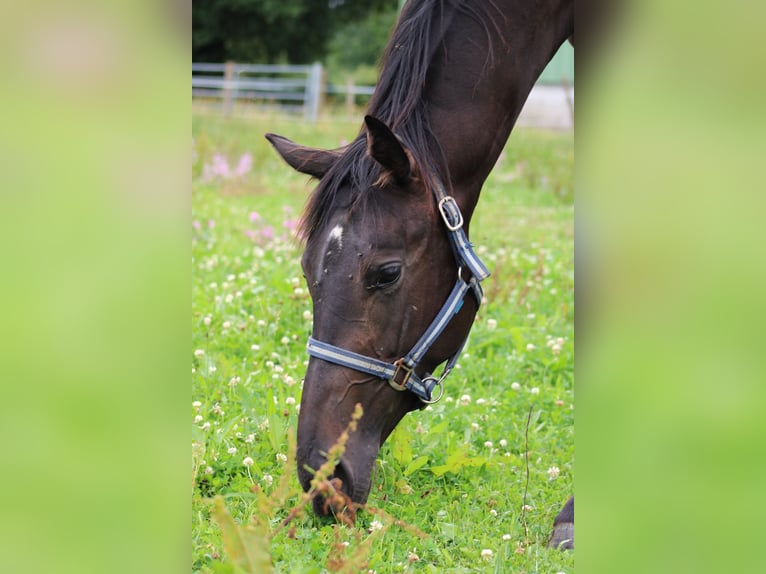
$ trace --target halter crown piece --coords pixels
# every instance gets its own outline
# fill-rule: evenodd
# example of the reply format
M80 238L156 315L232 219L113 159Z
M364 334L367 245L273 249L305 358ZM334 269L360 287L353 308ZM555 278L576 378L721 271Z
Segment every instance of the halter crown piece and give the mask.
M446 227L457 265L457 282L435 318L411 350L405 355L392 363L369 357L309 337L307 351L311 356L384 379L397 391L409 390L418 396L422 402L429 404L437 402L443 395L443 381L453 369L464 346L465 340L456 352L448 358L442 372L438 378L428 373L421 379L414 371L421 359L461 308L466 294L470 289L476 300L477 308L482 304L483 292L480 284L490 273L474 251L463 228L463 216L454 198L448 194L438 177L434 177L434 196ZM470 270L470 278L466 281L462 276L463 266ZM437 385L440 389L439 395L433 400L432 391Z

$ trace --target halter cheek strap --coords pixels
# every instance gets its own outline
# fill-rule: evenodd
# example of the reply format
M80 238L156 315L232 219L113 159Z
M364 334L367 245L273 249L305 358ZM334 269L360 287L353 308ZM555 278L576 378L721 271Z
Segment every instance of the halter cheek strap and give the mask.
M474 251L463 228L463 218L455 199L448 195L441 181L435 178L434 195L442 218L445 224L458 267L457 281L447 299L430 325L408 353L393 363L365 356L309 337L307 351L311 356L387 380L392 387L399 391L409 390L418 396L424 403L436 403L443 394L443 381L454 367L465 343L447 360L441 374L437 378L428 373L422 378L415 373L415 369L430 348L462 307L465 295L471 291L479 308L484 295L480 284L490 273ZM464 267L470 271L470 277L467 281L461 276ZM440 392L436 399L432 398L433 389L440 386Z

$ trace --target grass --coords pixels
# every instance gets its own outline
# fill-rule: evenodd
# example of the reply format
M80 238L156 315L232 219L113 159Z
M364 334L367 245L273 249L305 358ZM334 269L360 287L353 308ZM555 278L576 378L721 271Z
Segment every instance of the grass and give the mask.
M355 526L338 525L297 510L306 501L296 479L291 451L301 397L300 383L307 361L304 345L311 328L311 303L303 284L299 264L300 248L290 233L312 184L281 162L262 136L271 130L307 145L333 147L354 137L360 124L329 118L312 125L279 117L228 119L200 111L193 116L192 375L192 563L194 572L261 572L305 573L336 572L573 572L575 555L545 548L553 518L573 490L574 452L573 207L572 202L573 134L518 129L488 180L471 226L473 240L494 275L484 283L488 302L480 311L458 370L449 378L442 402L407 416L380 451L367 510L361 510ZM527 449L529 461L528 511L523 512ZM210 174L214 163L221 174L224 160L234 174L226 178ZM527 445L524 437L531 409Z

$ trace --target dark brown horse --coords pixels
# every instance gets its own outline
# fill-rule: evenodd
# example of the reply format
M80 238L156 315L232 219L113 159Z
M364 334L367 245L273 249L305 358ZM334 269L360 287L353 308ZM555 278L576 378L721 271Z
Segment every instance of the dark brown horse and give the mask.
M381 74L360 134L349 146L335 150L310 149L273 134L266 136L290 166L320 180L305 210L300 229L307 245L301 262L314 304L314 322L299 418L297 453L300 483L307 489L313 474L350 420L355 405L360 402L365 412L335 472L352 501L364 503L369 495L373 466L380 447L406 412L423 407L451 367L466 338L481 300L479 282L487 273L467 243L469 225L484 182L502 150L535 81L562 43L574 36L574 9L572 0L408 0L384 54ZM445 371L438 377L429 374L447 360ZM315 511L323 512L323 503L315 499Z

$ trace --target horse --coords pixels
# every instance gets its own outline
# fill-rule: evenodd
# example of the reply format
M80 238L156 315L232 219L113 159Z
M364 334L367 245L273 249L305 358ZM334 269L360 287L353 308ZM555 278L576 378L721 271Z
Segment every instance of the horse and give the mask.
M358 403L365 412L333 473L345 495L356 504L366 503L378 450L405 414L440 398L444 381L456 362L482 300L481 281L489 274L468 240L471 219L483 185L504 146L534 83L560 46L574 35L574 2L570 0L409 0L405 4L382 57L379 79L358 136L347 146L331 150L308 148L273 133L265 136L290 167L319 180L308 200L297 230L305 243L301 263L313 304L313 328L307 347L310 357L305 375L297 433L298 478L304 490L308 490L314 473L326 460L326 454L345 429ZM573 504L571 497L555 521L551 545L572 546ZM320 498L313 498L314 511L321 516L332 512ZM431 374L444 363L441 375Z

